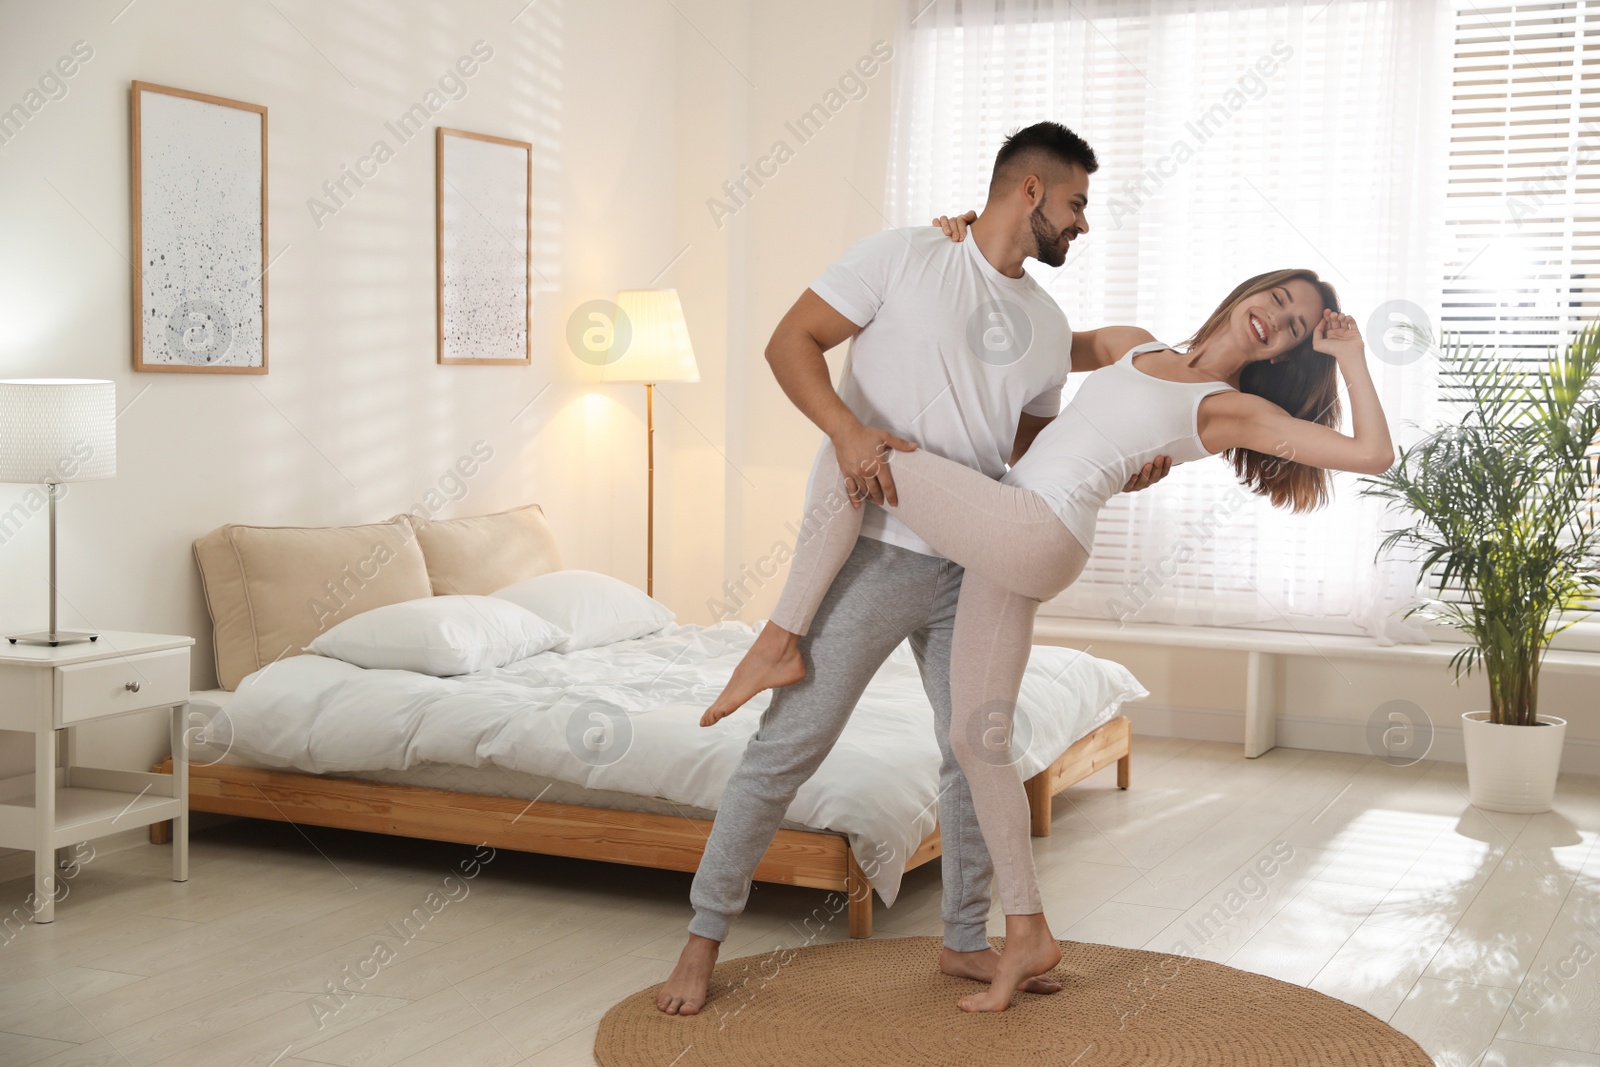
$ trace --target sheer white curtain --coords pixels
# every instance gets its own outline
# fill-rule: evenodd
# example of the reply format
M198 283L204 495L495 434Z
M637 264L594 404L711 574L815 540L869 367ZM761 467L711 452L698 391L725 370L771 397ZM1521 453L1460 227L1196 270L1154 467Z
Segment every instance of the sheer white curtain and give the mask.
M1398 442L1416 436L1403 422L1426 419L1434 405L1435 363L1411 357L1387 323L1437 317L1444 149L1448 120L1449 3L1430 0L1334 0L1330 3L1199 0L909 0L894 60L897 93L886 214L898 226L983 204L994 153L1007 133L1047 117L1071 126L1095 147L1101 166L1091 181L1089 231L1059 270L1029 263L1079 330L1112 323L1140 324L1171 344L1184 340L1237 282L1264 270L1305 265L1332 282L1369 339L1372 372ZM1426 639L1396 613L1417 589L1413 566L1373 562L1386 520L1381 505L1358 495L1357 476L1337 474L1334 504L1304 516L1280 512L1239 486L1224 460L1185 465L1155 489L1116 498L1102 514L1093 560L1077 584L1046 608L1049 613L1186 624L1239 625L1370 634L1381 642Z

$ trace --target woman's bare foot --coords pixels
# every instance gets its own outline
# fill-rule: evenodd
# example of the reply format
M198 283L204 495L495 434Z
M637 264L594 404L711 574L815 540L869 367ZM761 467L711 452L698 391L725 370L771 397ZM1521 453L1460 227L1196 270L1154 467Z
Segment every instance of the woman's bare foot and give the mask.
M655 1005L661 1012L672 1015L697 1015L706 1002L709 981L717 959L721 943L691 933L678 961L655 1001Z
M1029 979L1043 974L1057 965L1061 958L1060 948L1050 932L1043 913L1027 915L1006 915L1007 932L1005 948L996 964L995 977L987 991L962 998L958 1007L967 1012L1005 1011L1010 1005L1013 994Z
M798 636L768 621L737 666L724 690L702 716L701 727L709 726L730 714L764 690L792 685L802 680L805 674L804 663L798 649Z
M994 982L1001 955L992 948L974 952L957 952L941 946L939 957L939 968L945 975L987 983ZM1047 995L1059 992L1062 988L1061 983L1044 977L1031 977L1017 987L1024 992Z

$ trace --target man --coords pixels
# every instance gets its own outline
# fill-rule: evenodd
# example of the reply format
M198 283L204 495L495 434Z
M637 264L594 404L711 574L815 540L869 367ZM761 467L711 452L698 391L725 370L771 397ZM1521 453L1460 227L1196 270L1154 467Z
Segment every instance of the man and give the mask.
M880 505L896 503L890 451L918 445L998 478L1057 412L1070 365L1071 333L1060 307L1022 268L1028 256L1059 267L1071 241L1086 231L1087 181L1098 165L1091 147L1065 126L1045 121L1012 134L997 153L987 203L964 242L952 242L935 226L886 231L859 241L804 292L778 325L765 354L785 394L831 439L856 507L867 506L861 537L799 646L806 676L776 692L726 789L691 890L694 913L686 946L655 1004L667 1014L695 1014L702 1008L719 947L747 900L751 879L796 793L829 753L869 680L902 640L910 639L930 702L943 761L939 804L945 929L938 965L945 973L989 983L999 956L986 941L992 863L981 838L970 792L949 745L949 652L962 569L934 552ZM853 337L841 390L833 390L824 352ZM1059 983L1035 977L1022 988L1039 994L1059 991ZM1156 480L1147 476L1129 483L1130 490Z

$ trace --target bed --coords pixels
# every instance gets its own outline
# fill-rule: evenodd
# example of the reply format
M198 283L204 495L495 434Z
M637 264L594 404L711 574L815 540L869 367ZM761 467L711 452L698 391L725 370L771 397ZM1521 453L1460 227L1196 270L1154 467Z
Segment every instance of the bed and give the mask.
M456 677L367 669L320 655L256 655L259 666L222 689L193 694L190 810L432 839L680 871L695 870L724 786L771 696L767 693L709 729L697 721L756 632L742 623L667 626L656 633L568 653L548 652ZM874 892L892 906L905 872L940 856L936 813L939 755L910 647L902 645L876 675L835 749L797 796L755 879L845 893L851 937L871 936ZM1131 731L1120 707L1148 694L1122 666L1072 649L1036 646L1024 684L1013 753L1028 790L1035 834L1048 834L1052 796L1114 762L1121 789L1130 783ZM264 576L245 551L238 556L251 581ZM587 742L597 731L610 731L603 756ZM251 633L272 632L269 621L252 623ZM208 604L217 583L207 576ZM228 615L213 603L213 620Z

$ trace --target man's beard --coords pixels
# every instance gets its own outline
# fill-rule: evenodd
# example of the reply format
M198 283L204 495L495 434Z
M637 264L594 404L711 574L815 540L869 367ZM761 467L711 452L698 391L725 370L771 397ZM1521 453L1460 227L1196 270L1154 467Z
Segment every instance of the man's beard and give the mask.
M1043 199L1029 216L1031 231L1036 243L1036 256L1042 262L1051 267L1060 267L1064 262L1067 250L1060 245L1060 233L1052 230L1042 213Z

